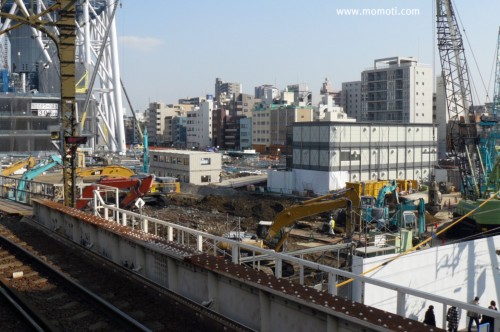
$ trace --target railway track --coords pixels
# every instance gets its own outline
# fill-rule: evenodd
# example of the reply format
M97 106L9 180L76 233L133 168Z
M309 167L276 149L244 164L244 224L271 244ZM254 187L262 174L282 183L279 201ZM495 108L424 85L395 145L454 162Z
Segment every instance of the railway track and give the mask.
M94 294L45 262L32 253L22 248L23 243L17 243L10 233L0 227L0 284L4 297L16 308L23 320L31 329L41 331L72 331L95 330L118 331L128 330L145 331L150 331L134 319L119 310L100 297Z
M24 221L20 223L19 218L4 218L0 221L0 236L7 239L26 253L38 257L38 259L30 258L10 260L11 253L0 253L0 266L11 265L4 270L0 269L0 278L11 285L20 284L19 292L32 301L31 307L38 311L43 324L51 324L48 330L81 331L95 330L108 331L140 330L163 331L248 331L250 330L198 304L145 280L129 269L111 263L52 232L41 229L39 225ZM97 297L121 314L117 317L109 313L103 314L102 304L92 303L93 299L86 299L76 291L67 286L68 290L63 290L61 286L67 282L56 279L51 270L75 283ZM36 259L48 265L40 271L34 269ZM12 278L12 273L22 271L25 276L16 279ZM4 316L0 316L0 327L5 325ZM0 243L1 248L4 252L8 246Z

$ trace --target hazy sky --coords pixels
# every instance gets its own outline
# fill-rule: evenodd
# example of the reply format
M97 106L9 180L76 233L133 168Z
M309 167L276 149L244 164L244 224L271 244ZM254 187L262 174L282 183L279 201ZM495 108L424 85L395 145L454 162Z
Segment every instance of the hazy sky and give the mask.
M122 78L135 110L144 111L150 102L175 103L181 98L213 94L216 76L227 82L240 82L243 86L243 92L253 94L255 85L272 84L281 90L290 84L306 83L316 98L326 76L332 81L335 89L340 90L342 82L360 80L361 71L373 66L374 59L396 56L415 56L424 64L435 65L440 72L440 63L434 34L435 18L435 0L228 0L121 0L122 5L117 12L117 31L119 40L120 64ZM478 99L475 103L487 101L492 98L496 47L500 22L500 0L454 0L459 19L466 48L467 59ZM341 15L340 10L368 9L376 15ZM376 14L375 10L384 10L387 14ZM403 11L411 15L394 15ZM413 14L407 10L417 10Z

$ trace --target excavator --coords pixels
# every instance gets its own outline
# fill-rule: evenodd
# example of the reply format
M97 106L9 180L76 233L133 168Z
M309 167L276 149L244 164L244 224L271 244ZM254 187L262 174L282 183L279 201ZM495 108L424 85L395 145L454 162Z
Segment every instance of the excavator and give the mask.
M386 204L386 195L392 192L392 197L396 204L399 204L398 186L396 181L394 180L389 183L383 186L379 191L376 199L372 196L362 196L361 201L362 219L365 224L369 224L375 221L378 229L382 229L386 226L386 222L389 218L389 211Z
M26 198L26 190L27 182L31 181L36 177L58 165L62 166L63 164L61 157L57 155L52 155L48 160L41 162L29 170L26 171L22 176L18 184L15 200L19 202L25 202Z
M345 197L333 198L335 194L327 194L290 207L280 212L269 226L267 232L261 228L259 232L265 236L265 244L276 251L280 251L290 232L283 232L287 227L291 226L297 221L303 218L338 209L346 209L346 233L351 234L358 222L361 226L376 222L379 229L385 227L388 220L388 227L397 228L417 228L420 235L425 231L425 203L422 199L399 202L398 189L402 187L400 181L395 180L388 183L384 181L370 181L358 183L347 183ZM393 194L390 200L394 202L395 211L390 218L386 202L389 194ZM361 217L357 217L352 211L360 209ZM418 217L413 213L418 211ZM418 204L413 203L418 200Z
M31 156L23 160L21 160L5 168L1 171L1 175L4 176L10 176L14 174L17 171L23 168L25 168L28 170L34 167L36 163L36 159Z
M154 175L150 175L143 177L136 176L130 177L104 177L96 183L86 187L83 189L81 197L76 200L76 208L81 210L85 208L94 197L94 190L102 186L107 186L117 188L126 192L126 194L120 199L120 208L126 209L131 207L131 206L138 198L143 197L151 190L155 177Z
M305 201L301 204L292 206L282 211L278 214L269 228L264 242L270 247L274 248L275 251L279 251L288 237L289 232L282 232L285 228L291 226L299 219L342 208L350 208L351 202L346 198L331 199L331 195L329 194Z

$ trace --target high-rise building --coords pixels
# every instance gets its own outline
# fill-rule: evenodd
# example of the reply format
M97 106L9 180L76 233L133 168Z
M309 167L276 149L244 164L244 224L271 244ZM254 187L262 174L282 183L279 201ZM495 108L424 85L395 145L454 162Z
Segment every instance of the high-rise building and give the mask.
M298 84L288 85L286 91L289 92L293 93L293 104L297 106L308 106L312 105L312 92L310 91L308 86L304 83L302 83Z
M192 111L187 112L186 135L186 143L188 148L202 149L204 148L213 146L213 141L212 132L213 128L212 123L212 114L214 107L214 101L208 98L201 102L199 107L194 108Z
M432 123L433 76L431 66L421 64L414 57L392 57L390 58L378 59L374 61L374 68L363 71L361 75L362 105L362 120L366 121L406 123Z
M275 87L271 85L260 85L262 86L255 87L255 97L256 99L260 99L263 106L264 107L271 105L275 100L279 100L281 98L281 94L278 88Z
M341 105L341 91L336 91L333 89L333 85L331 81L327 78L325 78L325 82L322 84L322 88L320 90L320 94L323 95L327 95L333 97L331 98L337 107Z
M228 101L237 99L237 96L242 93L242 86L240 83L236 83L224 82L220 78L216 78L215 87L215 93L214 100L217 106L225 105Z
M148 131L149 141L151 145L164 146L173 144L173 138L172 119L175 117L185 116L186 111L191 108L190 105L174 105L170 104L166 105L160 102L154 102L149 104L148 113L147 129Z
M342 106L344 111L349 117L354 118L358 121L362 121L362 102L361 85L361 81L342 82L341 100L340 105Z

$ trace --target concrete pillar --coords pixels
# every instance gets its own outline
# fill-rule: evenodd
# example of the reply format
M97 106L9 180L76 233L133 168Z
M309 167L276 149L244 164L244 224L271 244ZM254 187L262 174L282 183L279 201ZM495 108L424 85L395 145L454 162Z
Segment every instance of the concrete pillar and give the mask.
M232 262L235 264L239 264L239 247L237 245L233 245L231 248L232 254Z
M405 296L406 294L400 291L398 291L397 294L397 314L403 316L404 316L405 310Z
M300 269L299 273L300 277L299 281L301 285L304 285L304 266L302 265L300 265ZM303 259L303 255L301 253L300 258Z
M337 275L331 272L329 272L328 275L328 292L333 295L336 296L337 294L337 289L336 285L337 281Z
M219 285L218 279L218 275L212 271L208 271L208 280L207 284L208 288L208 301L213 301L210 307L213 311L218 312L220 312L220 307L218 299L218 290L219 292L218 283Z
M276 258L275 263L275 276L278 278L282 278L282 260L278 258Z
M267 332L271 331L270 302L269 295L268 293L263 291L264 290L259 290L259 302L260 312L259 310L260 316L260 331L263 332Z
M203 239L202 235L197 235L197 250L201 252L203 251Z
M167 240L169 241L173 241L173 227L171 226L167 226Z
M121 225L126 226L127 224L127 214L124 212L122 215ZM134 219L132 216L132 221L133 223L133 219Z

